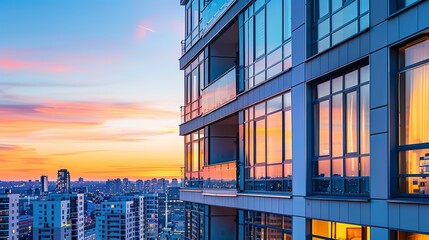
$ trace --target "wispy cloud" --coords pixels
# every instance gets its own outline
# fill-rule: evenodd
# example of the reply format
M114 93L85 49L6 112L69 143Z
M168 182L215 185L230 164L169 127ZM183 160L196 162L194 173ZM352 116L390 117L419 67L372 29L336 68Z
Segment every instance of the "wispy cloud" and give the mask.
M72 66L64 64L55 64L38 61L33 61L11 58L0 58L0 70L5 71L27 71L47 73L63 73L70 72L75 69Z
M153 26L154 26L156 22L158 17L156 16L150 16L142 21L138 24L135 32L134 39L136 41L141 41L151 33L155 33L156 31Z

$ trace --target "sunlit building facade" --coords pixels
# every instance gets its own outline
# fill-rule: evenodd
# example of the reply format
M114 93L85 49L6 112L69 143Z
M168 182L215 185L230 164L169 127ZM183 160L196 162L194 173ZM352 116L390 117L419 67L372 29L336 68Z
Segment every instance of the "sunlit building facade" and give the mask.
M0 240L19 240L19 205L19 194L1 193L0 196Z
M181 190L181 198L185 203L185 239L359 239L394 240L429 239L429 123L429 1L413 0L181 0L185 13L185 38L182 42L182 55L179 66L184 72L184 105L181 109L182 117L180 133L184 138L184 186Z

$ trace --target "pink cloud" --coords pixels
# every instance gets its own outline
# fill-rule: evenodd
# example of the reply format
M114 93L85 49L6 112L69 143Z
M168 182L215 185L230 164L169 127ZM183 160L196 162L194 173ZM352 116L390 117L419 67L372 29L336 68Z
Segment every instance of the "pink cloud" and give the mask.
M149 34L154 33L157 31L152 27L154 26L156 21L157 21L157 16L151 16L137 24L137 27L134 36L134 40L136 41L140 41L148 36Z
M43 62L35 61L30 61L11 58L0 58L0 70L11 71L27 70L31 71L49 73L56 73L69 72L73 70L73 67L63 64L52 64Z

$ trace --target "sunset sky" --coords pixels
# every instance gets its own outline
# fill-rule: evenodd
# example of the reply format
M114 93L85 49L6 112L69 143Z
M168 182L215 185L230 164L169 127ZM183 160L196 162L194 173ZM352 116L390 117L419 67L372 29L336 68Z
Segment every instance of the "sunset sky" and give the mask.
M89 180L104 180L108 178L127 177L133 180L157 177L178 177L183 160L183 139L177 135L180 121L179 107L183 101L183 76L177 67L180 54L180 42L183 37L183 11L177 0L75 0L71 1L43 0L37 1L5 0L0 3L0 180L20 180L37 179L43 174L47 174L51 180L55 180L57 169L66 168L71 172L72 181L82 177Z

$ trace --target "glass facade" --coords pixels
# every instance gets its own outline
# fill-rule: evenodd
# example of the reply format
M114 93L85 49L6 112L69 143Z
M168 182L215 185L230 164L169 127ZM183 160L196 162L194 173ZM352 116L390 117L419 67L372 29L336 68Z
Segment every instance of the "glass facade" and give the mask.
M364 30L369 28L369 0L312 0L313 5L312 12L312 37L311 54L317 54L339 43Z
M425 39L410 46L400 49L399 94L399 141L398 174L398 186L400 194L425 195L429 195L429 183L427 179L429 176L429 126L427 120L429 116L428 110L429 106L429 40Z
M206 218L208 218L208 206L206 205L194 203L186 202L185 205L185 235L186 239L201 240L206 239Z
M421 1L419 0L397 0L396 3L396 7L397 8L393 9L393 12L400 10L415 3Z
M244 223L245 235L245 239L248 240L259 239L282 240L292 240L292 217L260 212L252 211L244 211L245 219Z
M201 172L204 166L207 165L206 158L206 152L205 147L208 140L204 133L205 133L204 129L201 129L185 136L185 177L184 181L185 187L202 188L201 176Z
M190 120L200 115L202 111L201 110L201 100L202 90L204 87L204 75L205 77L204 68L204 64L205 60L204 57L204 53L201 53L185 70L185 101L184 112L182 112L182 120L185 122Z
M244 126L245 174L245 190L256 191L275 191L292 192L292 136L291 93L289 92L273 98L244 110L245 119Z
M291 66L291 0L257 0L246 9L243 14L244 18L243 24L240 26L240 30L243 34L244 38L243 50L244 62L244 73L245 89L248 89L290 68Z
M346 239L355 240L353 239L360 240L370 240L370 228L365 226L356 225L336 222L325 221L313 219L311 223L312 240L319 240Z
M339 76L328 81L322 82L315 87L313 93L314 97L313 104L314 128L313 171L313 193L341 195L343 194L368 195L369 193L370 146L369 139L369 83L370 79L369 72L369 66L364 66Z

